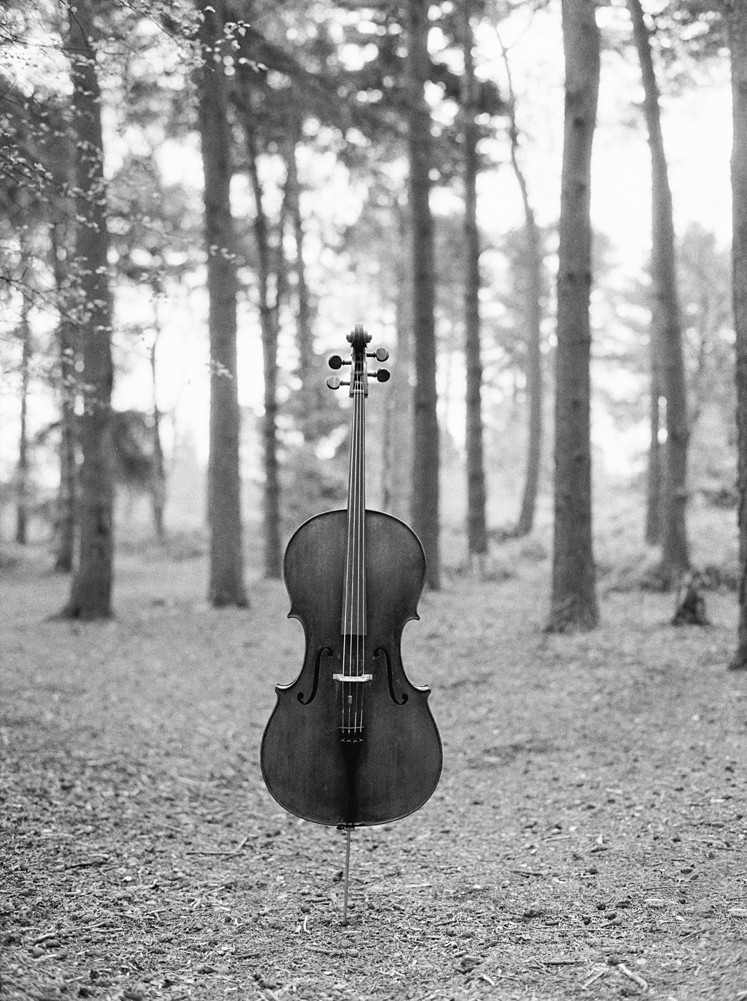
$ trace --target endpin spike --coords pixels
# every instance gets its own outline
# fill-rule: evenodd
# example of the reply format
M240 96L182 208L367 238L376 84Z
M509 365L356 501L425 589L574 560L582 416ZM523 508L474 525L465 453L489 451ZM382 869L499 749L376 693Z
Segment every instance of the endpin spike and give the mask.
M346 835L346 844L344 874L343 901L343 907L341 923L345 927L348 922L347 916L348 908L348 898L350 865L350 858L351 836L352 827L348 825L345 829Z

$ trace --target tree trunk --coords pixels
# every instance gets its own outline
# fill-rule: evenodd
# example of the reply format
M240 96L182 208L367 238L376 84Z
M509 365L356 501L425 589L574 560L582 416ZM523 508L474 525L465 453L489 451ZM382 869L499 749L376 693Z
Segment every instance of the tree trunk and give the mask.
M740 544L739 616L737 649L729 666L733 669L747 670L747 8L741 0L733 0L728 15L728 24L732 71L733 121L733 143L731 163L733 241L732 246L733 272L733 303L736 340L737 432L738 446L738 521Z
M29 465L28 456L28 398L31 350L29 315L30 301L24 293L21 309L20 332L22 352L21 365L19 449L17 468L17 495L15 540L20 545L26 545L28 540ZM25 239L21 238L21 251L24 259L29 251L24 247Z
M224 20L224 0L197 0L200 17L200 37L203 61L198 75L199 115L203 164L209 312L211 379L209 483L210 567L209 600L215 607L248 605L243 576L240 466L240 417L238 404L236 340L237 330L237 289L235 236L230 204L231 160L231 132L228 117L228 81L224 73L221 56Z
M307 382L313 370L313 357L314 353L311 300L306 277L306 265L304 253L304 229L300 203L300 188L297 167L297 136L300 132L300 125L287 144L286 154L287 176L285 190L285 197L292 223L295 243L295 262L297 313L297 341L299 356L299 366L298 373L301 385L298 396L304 401L313 399L307 391Z
M649 35L639 0L628 0L644 90L644 110L649 138L652 169L652 280L654 297L653 336L658 353L662 395L666 401L666 424L667 438L664 453L664 472L662 518L662 568L664 577L670 586L676 585L690 564L686 529L688 421L686 388L676 273L674 232L671 194L661 128L658 87L654 71Z
M461 114L463 123L465 208L464 218L465 258L464 316L465 320L467 508L468 551L471 559L482 562L487 552L486 498L481 397L483 372L481 356L480 279L480 249L477 210L478 146L479 132L475 118L477 106L473 53L474 42L471 18L472 8L471 0L464 0L462 11L464 70L461 100Z
M660 545L662 536L662 490L661 475L662 459L659 438L661 423L660 405L661 387L657 343L652 329L649 341L650 367L649 434L649 447L647 477L647 494L645 540L650 545Z
M430 62L427 48L429 3L425 0L408 0L408 102L409 194L412 231L414 367L415 374L411 517L413 529L418 534L425 550L427 565L426 583L434 590L440 588L439 523L439 431L437 415L435 305L434 231L430 206L431 128L430 113L425 97L425 84L430 75Z
M154 335L149 354L152 400L153 440L153 481L151 485L153 518L156 537L161 542L165 537L164 513L166 497L166 475L161 433L161 413L158 405L157 382L157 349L161 331L159 304L160 286L157 278L151 285L153 301L154 323Z
M526 473L519 518L514 533L518 537L529 534L533 527L541 463L543 435L543 388L541 346L542 300L542 242L529 195L527 181L518 156L519 134L516 118L515 99L507 51L501 42L509 87L510 145L511 164L519 187L525 219L524 229L527 253L527 289L526 312L527 319L526 342L526 388L529 406Z
M593 5L586 0L563 0L563 30L566 71L565 96L565 125L560 210L555 429L555 518L550 631L593 628L598 620L592 540L590 415L590 333L589 310L591 277L590 168L599 83L599 36Z
M526 186L522 184L522 199L524 204L528 275L527 296L526 383L529 408L525 480L519 517L515 531L516 536L528 535L533 529L541 465L543 437L543 382L541 344L542 306L542 252L540 232L535 220L533 209L529 201Z
M411 266L409 254L406 249L401 255L401 267L395 268L394 293L396 340L393 362L393 377L390 384L391 389L382 394L384 402L384 425L382 437L382 508L405 521L409 516L411 511L412 477L413 400L412 383L413 359L412 355ZM409 248L409 222L407 213L395 202L392 209L395 215L399 247Z
M79 0L69 12L69 34L66 45L71 64L73 125L75 133L76 183L76 213L77 217L75 275L79 297L76 303L76 323L82 347L83 377L83 411L80 427L82 462L80 474L80 536L78 565L72 583L70 599L62 615L89 619L110 617L113 574L113 456L111 402L113 371L111 349L111 303L108 274L108 244L101 116L101 96L96 72L95 53L91 43L92 11L90 0Z
M55 571L71 572L73 568L76 533L76 512L78 495L77 448L78 438L75 411L78 388L76 364L79 354L77 348L78 340L74 324L71 317L69 251L72 227L58 220L51 225L51 250L58 310L57 342L59 351L60 419L60 477L56 515L56 544Z
M267 578L273 579L281 577L282 557L280 522L280 491L277 428L278 405L277 400L277 360L280 284L280 266L276 272L276 285L275 303L271 303L270 289L272 269L269 227L264 207L263 192L257 166L258 154L251 115L251 95L247 95L244 109L248 167L255 203L254 227L258 258L259 302L263 354L264 394L264 413L262 430L264 465L264 493L263 502L264 538L264 571ZM282 254L282 241L278 254Z

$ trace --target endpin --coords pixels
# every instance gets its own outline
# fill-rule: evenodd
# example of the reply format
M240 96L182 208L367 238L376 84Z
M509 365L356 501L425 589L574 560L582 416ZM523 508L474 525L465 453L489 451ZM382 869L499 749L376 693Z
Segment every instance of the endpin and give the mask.
M344 875L343 900L343 909L341 923L343 926L347 926L348 896L349 882L350 860L351 840L352 826L346 826L346 845Z

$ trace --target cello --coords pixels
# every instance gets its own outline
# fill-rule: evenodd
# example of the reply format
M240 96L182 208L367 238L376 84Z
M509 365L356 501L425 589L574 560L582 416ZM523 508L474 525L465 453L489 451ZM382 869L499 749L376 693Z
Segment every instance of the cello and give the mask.
M369 385L368 358L386 361L387 349L367 350L371 337L359 324L347 337L352 352L349 362L334 354L328 362L335 371L350 364L350 379L331 375L326 382L332 390L348 384L352 403L347 508L319 513L302 524L289 540L284 559L284 577L291 604L289 617L299 619L305 632L305 652L302 669L293 683L276 686L277 701L263 735L260 753L262 774L268 791L285 810L306 820L343 829L347 834L343 915L346 924L351 830L356 827L382 824L403 818L419 809L435 791L443 764L439 732L428 705L429 688L413 685L403 671L400 648L402 630L407 622L418 618L417 605L425 580L425 555L418 537L401 519L365 507L365 406ZM372 376L378 382L388 381L389 371L379 368Z

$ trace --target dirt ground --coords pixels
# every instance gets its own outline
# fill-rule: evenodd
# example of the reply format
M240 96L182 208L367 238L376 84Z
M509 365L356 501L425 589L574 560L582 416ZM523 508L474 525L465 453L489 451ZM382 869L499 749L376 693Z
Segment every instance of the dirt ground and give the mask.
M340 926L344 835L287 816L266 793L258 768L259 741L275 700L274 683L292 681L300 667L304 639L299 624L286 619L288 601L282 584L250 583L251 610L214 611L205 605L205 561L133 553L117 562L116 619L101 625L46 620L65 603L69 583L33 562L1 570L0 756L1 770L0 999L71 999L346 999L541 999L643 997L668 1001L747 999L747 777L747 676L725 670L735 640L735 594L709 593L710 628L673 628L673 597L636 591L601 594L602 624L593 634L546 636L548 560L523 558L519 547L505 559L511 570L489 584L454 575L420 603L421 621L406 628L402 653L409 678L432 687L431 706L443 739L445 772L429 804L406 821L353 833L349 925Z

